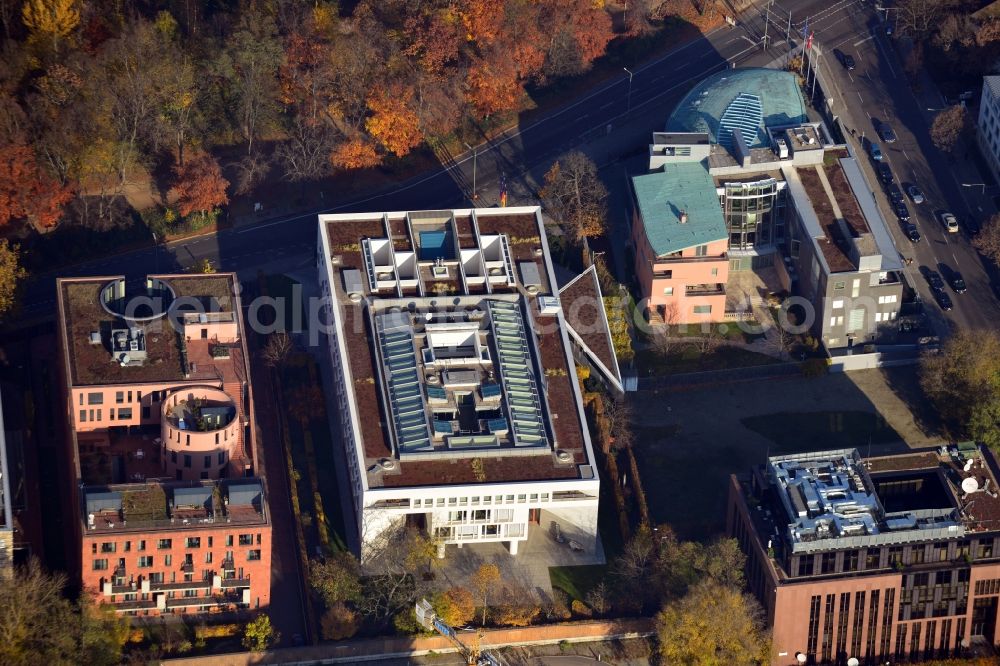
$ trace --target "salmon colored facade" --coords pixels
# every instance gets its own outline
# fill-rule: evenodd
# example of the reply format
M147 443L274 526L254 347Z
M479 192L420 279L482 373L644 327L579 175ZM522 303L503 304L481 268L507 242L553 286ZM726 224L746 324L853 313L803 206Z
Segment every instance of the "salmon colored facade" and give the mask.
M146 293L116 277L62 279L58 281L59 325L66 403L66 421L73 481L75 527L79 559L73 563L84 590L122 614L143 615L251 610L267 606L270 600L271 526L259 460L252 408L253 398L237 283L233 273L207 276L159 276L146 278ZM127 308L128 300L158 302L135 317ZM123 355L116 344L135 340Z
M723 320L726 307L725 285L729 279L728 242L724 238L702 246L686 248L667 257L656 257L647 238L641 217L636 210L633 216L632 233L632 244L636 251L635 269L648 312L655 313L668 324L693 324L705 322L719 322Z
M998 601L1000 594L1000 561L989 561L1000 542L991 532L969 539L955 539L948 542L908 545L904 547L935 555L922 563L896 567L896 571L833 573L800 581L788 577L768 551L769 539L755 528L753 515L764 507L749 508L743 487L735 475L730 480L726 533L738 541L747 557L747 584L764 608L768 625L772 632L772 666L796 666L800 664L846 664L849 658L857 658L862 666L963 655L970 640L995 645ZM904 605L923 603L941 609L941 614L913 619ZM933 577L948 583L921 587L913 583ZM861 549L862 562L867 552Z

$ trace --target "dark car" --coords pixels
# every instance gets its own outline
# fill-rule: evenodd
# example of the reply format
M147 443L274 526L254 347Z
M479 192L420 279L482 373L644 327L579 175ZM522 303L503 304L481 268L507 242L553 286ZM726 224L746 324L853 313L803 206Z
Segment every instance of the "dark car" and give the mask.
M836 49L833 54L846 70L851 71L855 69L856 65L855 59L850 55L843 52L838 49Z
M926 273L925 272L926 279L933 291L940 292L944 290L944 282L940 274L934 270L928 269Z
M904 198L902 193L898 185L894 183L890 183L887 189L887 192L890 200L894 206L900 204L904 202Z
M924 195L917 185L912 184L907 187L907 192L914 204L919 204L924 203L925 199Z
M949 281L952 288L957 294L964 294L967 290L967 286L960 272L952 272Z
M878 134L882 141L886 143L892 143L898 140L890 125L886 123L879 123Z
M948 294L942 290L943 291L935 291L934 294L935 299L941 309L945 311L950 311L953 307L952 301Z
M903 222L908 222L910 219L910 214L907 207L904 203L900 202L895 205L895 213L898 219Z
M921 240L921 236L918 229L916 225L911 223L907 223L905 227L905 231L907 236L912 242L916 243Z
M979 233L981 229L978 219L973 215L967 215L962 220L962 224L964 225L966 232L970 235L975 235Z
M893 182L893 176L891 168L886 162L879 162L877 165L877 170L879 177L883 184L888 185Z

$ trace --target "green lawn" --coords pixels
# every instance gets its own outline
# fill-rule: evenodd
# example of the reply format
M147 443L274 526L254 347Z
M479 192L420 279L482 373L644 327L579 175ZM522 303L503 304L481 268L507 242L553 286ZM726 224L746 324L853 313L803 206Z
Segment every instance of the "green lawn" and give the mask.
M587 593L604 579L607 571L607 565L584 565L584 566L550 567L549 571L552 588L563 590L572 600L584 601Z
M853 411L836 412L823 411L795 413L779 412L739 419L743 427L771 441L766 446L735 431L727 438L704 437L697 426L681 426L680 430L660 427L638 427L636 453L643 476L643 483L653 521L670 523L683 539L707 539L723 532L730 474L747 472L752 466L762 464L769 455L852 447L864 448L870 435L874 444L898 441L899 435L875 414Z
M862 447L870 441L874 444L894 442L901 439L897 432L878 414L856 411L845 411L839 412L828 411L824 412L784 412L741 419L742 424L749 429L771 440L776 444L775 453L800 449L806 443L815 449L832 448Z
M658 375L675 374L758 366L779 363L776 358L730 345L722 345L707 353L702 353L693 344L677 342L666 356L652 349L637 351L637 363L643 371Z

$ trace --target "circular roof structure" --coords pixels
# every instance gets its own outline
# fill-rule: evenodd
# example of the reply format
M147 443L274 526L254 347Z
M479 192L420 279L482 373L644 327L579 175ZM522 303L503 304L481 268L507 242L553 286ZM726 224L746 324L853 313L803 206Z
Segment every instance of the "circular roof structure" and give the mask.
M800 124L808 120L805 106L796 75L790 72L763 68L728 69L703 80L682 99L667 122L666 132L708 132L713 143L730 146L733 128L738 127L745 141L751 147L767 143L765 128Z

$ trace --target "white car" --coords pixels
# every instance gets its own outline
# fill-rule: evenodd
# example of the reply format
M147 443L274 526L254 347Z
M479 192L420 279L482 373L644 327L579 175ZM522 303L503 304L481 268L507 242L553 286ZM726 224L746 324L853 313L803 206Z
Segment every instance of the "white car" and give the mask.
M954 215L948 212L942 212L940 215L941 222L949 233L957 233L959 229L958 223Z

